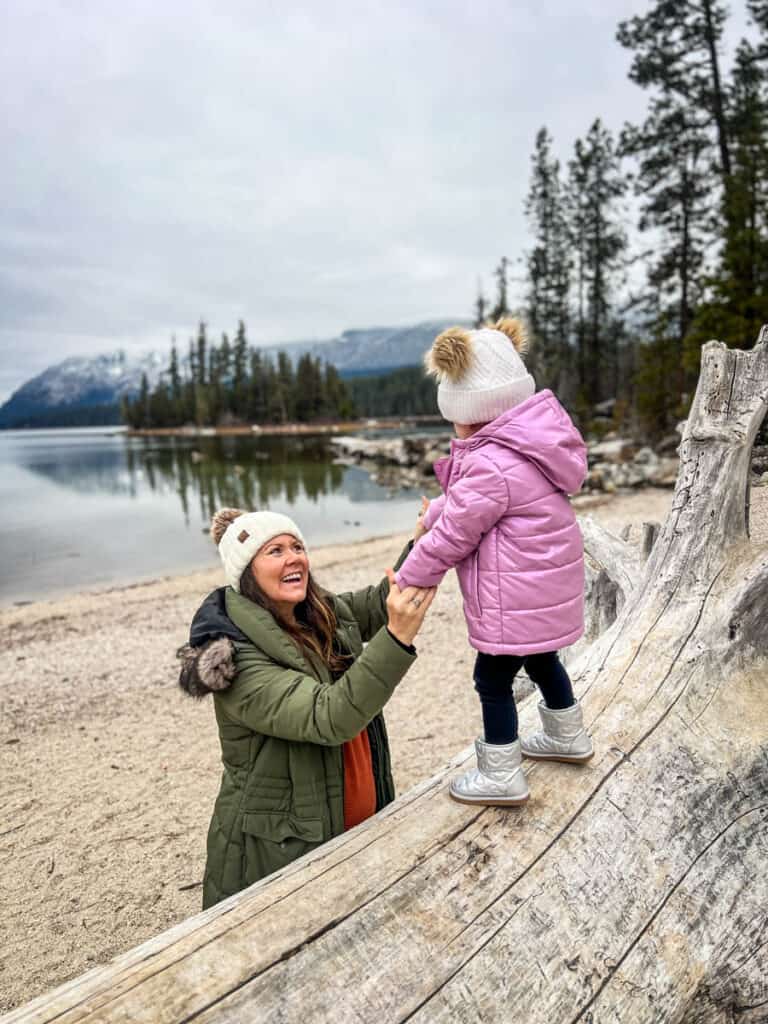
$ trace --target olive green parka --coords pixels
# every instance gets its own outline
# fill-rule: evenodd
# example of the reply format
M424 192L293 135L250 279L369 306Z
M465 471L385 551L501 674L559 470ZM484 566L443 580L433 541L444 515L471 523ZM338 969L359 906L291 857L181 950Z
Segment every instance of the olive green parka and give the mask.
M213 694L224 769L208 833L206 866L203 887L204 909L273 872L344 831L344 782L342 745L368 728L379 810L394 797L387 737L381 710L413 662L416 654L397 642L387 630L386 598L390 587L386 578L378 586L331 597L337 619L337 645L356 659L335 682L327 666L316 659L308 661L270 613L230 588L224 591L226 615L242 638L234 642L234 677ZM397 564L401 564L408 552L406 548Z

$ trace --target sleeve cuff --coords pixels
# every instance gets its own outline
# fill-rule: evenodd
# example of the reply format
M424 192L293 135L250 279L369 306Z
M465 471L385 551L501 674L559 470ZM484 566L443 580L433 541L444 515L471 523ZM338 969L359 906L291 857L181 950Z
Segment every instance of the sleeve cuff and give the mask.
M390 637L401 649L414 657L418 654L414 645L405 645L390 631L388 627L385 627L387 632Z
M401 552L394 566L395 573L399 570L407 558L413 548L414 544L414 540L409 540Z

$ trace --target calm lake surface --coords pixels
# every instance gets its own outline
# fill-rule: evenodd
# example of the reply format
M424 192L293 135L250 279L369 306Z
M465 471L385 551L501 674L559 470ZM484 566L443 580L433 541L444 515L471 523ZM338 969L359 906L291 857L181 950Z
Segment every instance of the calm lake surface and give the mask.
M113 584L122 584L219 564L206 527L216 507L270 508L290 514L299 524L310 546L361 539L411 528L418 510L419 491L402 491L392 497L360 468L335 465L331 446L326 436L130 438L110 427L41 431L0 431L0 494L3 512L0 533L0 603L5 604Z

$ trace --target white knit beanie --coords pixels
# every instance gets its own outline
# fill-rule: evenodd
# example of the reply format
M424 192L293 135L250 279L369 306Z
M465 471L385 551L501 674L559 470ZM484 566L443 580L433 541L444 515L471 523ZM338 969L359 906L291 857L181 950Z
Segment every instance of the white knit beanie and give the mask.
M285 533L293 536L306 546L304 539L298 527L293 520L284 514L264 510L240 514L229 523L218 543L218 549L223 565L227 582L236 592L240 593L240 580L244 571L263 545L272 538ZM214 514L212 532L215 536L216 523L233 511L225 509Z
M494 326L471 330L458 327L448 329L438 336L425 359L427 369L439 379L437 398L438 406L444 418L454 423L469 425L488 423L533 395L535 391L535 381L527 371L521 356L528 346L524 324L519 319L507 318L501 320Z

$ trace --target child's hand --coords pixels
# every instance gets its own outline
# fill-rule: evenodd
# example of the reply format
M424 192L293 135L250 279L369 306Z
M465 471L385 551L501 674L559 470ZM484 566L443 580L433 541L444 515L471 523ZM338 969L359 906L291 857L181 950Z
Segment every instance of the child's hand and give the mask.
M414 533L414 541L418 541L427 532L427 528L423 526L423 521L430 504L429 500L424 496L422 494L421 503L421 508L417 517L417 524Z
M424 588L409 586L402 591L398 587L393 570L389 568L385 570L390 586L386 603L389 631L406 646L411 645L420 629L427 611L434 598L438 587Z

